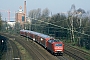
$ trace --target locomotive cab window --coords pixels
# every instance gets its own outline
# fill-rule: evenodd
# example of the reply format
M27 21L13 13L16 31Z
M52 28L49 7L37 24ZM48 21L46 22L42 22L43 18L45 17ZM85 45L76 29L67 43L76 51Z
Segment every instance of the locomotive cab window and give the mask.
M51 42L51 40L48 40L48 42Z
M55 44L55 46L62 46L62 44Z
M60 40L54 40L54 42L60 42Z

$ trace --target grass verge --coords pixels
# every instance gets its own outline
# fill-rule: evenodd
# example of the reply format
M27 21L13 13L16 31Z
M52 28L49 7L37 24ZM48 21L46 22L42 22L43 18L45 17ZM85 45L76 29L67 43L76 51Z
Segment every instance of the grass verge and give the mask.
M24 47L18 43L19 42L14 41L18 48L21 54L21 60L32 60L32 58L28 53Z

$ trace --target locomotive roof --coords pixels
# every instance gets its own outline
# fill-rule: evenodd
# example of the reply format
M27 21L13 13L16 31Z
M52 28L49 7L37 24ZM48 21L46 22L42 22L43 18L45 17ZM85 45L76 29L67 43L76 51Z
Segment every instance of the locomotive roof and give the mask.
M47 38L50 37L50 36L40 33L33 31L31 32L29 33L31 33L39 36L43 38Z
M36 35L40 34L40 33L32 31L31 33Z
M36 33L34 31L26 30L21 30L19 31L27 32L28 34L28 32L32 33Z
M56 42L62 42L59 40L49 40L47 41L51 43Z
M25 32L28 30L19 30Z
M40 33L34 31L26 30L19 30L25 32L29 32L33 34L37 35L43 38L52 38L48 35L47 35Z
M29 33L37 35L41 33L39 33L34 31L27 30L26 32L30 32Z
M50 36L43 34L38 35L43 38L50 38Z

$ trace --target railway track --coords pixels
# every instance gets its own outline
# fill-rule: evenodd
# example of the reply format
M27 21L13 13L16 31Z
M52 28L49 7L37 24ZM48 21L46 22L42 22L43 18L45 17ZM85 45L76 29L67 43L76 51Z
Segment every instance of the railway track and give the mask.
M11 40L9 40L11 44L13 53L13 58L11 59L16 60L21 60L21 57L20 52L16 44Z
M33 60L53 60L54 59L54 60L71 60L71 58L69 59L64 55L64 56L58 56L58 57L57 56L53 56L52 54L49 53L47 53L47 51L44 48L42 49L41 46L34 42L33 41L29 40L27 38L19 36L19 38L17 36L9 36L10 38L15 38L15 41L19 42L28 52L32 56ZM81 53L79 52L80 54L78 54L78 52L73 47L72 48L68 46L65 46L65 48L66 50L64 52L71 57L77 60L86 60L82 55L80 55ZM7 34L4 35L8 36ZM38 46L37 45L38 45ZM38 47L39 46L39 47ZM77 52L77 53L76 53ZM83 53L82 54L83 54Z
M4 60L12 60L12 56L13 52L12 51L12 47L9 41L7 41L7 51L5 55L4 56Z
M77 55L69 51L65 50L66 55L67 54L76 60L87 60L85 59L84 58Z
M6 41L7 43L7 38L3 36L0 35L0 60L1 60L3 56L7 51L7 46ZM2 40L3 40L3 41L2 42Z
M51 60L52 59L57 60L57 58L53 56L51 58L51 56L48 58L46 53L43 54L40 50L41 50L39 47L35 48L36 45L29 41L30 42L27 41L26 43L26 40L22 38L22 40L19 36L19 38L15 36L9 36L6 34L4 34L4 35L9 37L13 39L14 38L15 38L15 42L16 41L22 45L28 52L33 58L33 60ZM46 55L45 56L45 54L46 54Z
M51 59L57 60L57 58L51 55L51 56L45 53L48 53L43 51L47 51L44 49L42 50L41 46L34 42L30 40L27 41L25 38L22 42L25 43L26 41L25 47L27 45L30 51L32 51L32 52L34 56L34 60L53 60ZM49 52L49 54L50 54L50 53ZM50 56L50 57L49 58L49 56Z
M26 43L26 41L19 41L21 40L17 41L26 48L30 54L34 55L35 57L32 58L35 60L47 60L49 59L44 56L43 56L42 52L41 54L39 50L38 52L38 48L37 50L32 43ZM17 40L16 38L15 40ZM31 52L33 53L30 53Z
M86 52L79 49L73 47L66 44L65 45L65 53L71 56L72 56L72 58L80 60L89 60L88 57L90 57L90 54Z
M75 60L73 58L69 56L64 53L63 56L55 56L59 59L57 60Z
M71 58L68 59L66 56L54 56L50 53L48 53L52 56L45 55L44 54L45 54L45 52L42 52L37 50L40 49L38 50L42 49L43 51L45 50L46 52L47 53L48 52L44 49L42 48L43 47L37 44L39 43L36 43L30 40L28 41L27 42L25 38L25 43L26 41L28 45L34 47L32 46L36 46L37 48L33 48L41 54L38 55L42 54L40 55L43 55L42 58L43 56L45 57L46 56L47 59L39 59L42 60L71 60ZM37 57L41 58L39 56ZM30 45L31 44L33 45ZM37 46L38 46L39 47L37 47ZM55 58L54 59L54 57L55 57ZM55 59L56 58L58 59Z
M40 60L50 60L48 58L43 55L39 50L38 52L38 48L37 50L33 45L34 44L25 44L29 49L32 53L33 51L33 55L34 53L35 57L38 57L35 59ZM24 43L24 42L23 41L23 43Z
M60 60L70 60L65 58L67 57L61 56L56 57Z
M69 48L75 50L75 51L80 53L84 55L85 56L86 56L90 57L90 53L84 51L74 47L70 46L67 47L71 47Z
M18 48L17 49L17 45L11 40L13 39L8 39L7 37L7 43L6 41L7 48L6 53L2 56L4 57L3 60L22 60L20 59L21 57L20 52ZM6 48L5 47L5 49L6 49Z
M35 50L33 53L35 52L35 53L39 58L39 60L54 60L52 59L56 60L70 60L74 59L66 56L67 55L61 56L54 56L50 53L48 51L48 54L45 55L45 53L47 53L47 51L43 48L42 49L42 45L41 47L38 43L36 43L30 40L28 40L25 38L23 42L27 42L28 45L32 47L30 48L36 47L34 49L38 52L39 52L39 55L41 55L41 57L45 57L46 56L46 58L41 58L36 54ZM40 50L45 51L45 52L37 51ZM31 44L32 44L32 45L31 46ZM38 47L37 48L37 46L38 46ZM42 56L42 55L43 55L44 56ZM50 55L51 55L51 56L50 57ZM57 59L55 59L55 58L56 58Z

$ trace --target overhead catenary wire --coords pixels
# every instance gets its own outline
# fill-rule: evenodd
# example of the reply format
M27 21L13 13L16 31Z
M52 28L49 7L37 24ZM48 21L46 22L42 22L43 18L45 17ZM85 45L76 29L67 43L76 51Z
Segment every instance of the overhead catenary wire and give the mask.
M58 26L58 25L47 22L40 20L34 19L40 22L45 22L43 23L49 24L55 26L59 28L65 29L71 31L72 31L71 29L60 26ZM73 30L73 32L75 32L83 35L90 36L89 34L87 34L80 32Z

